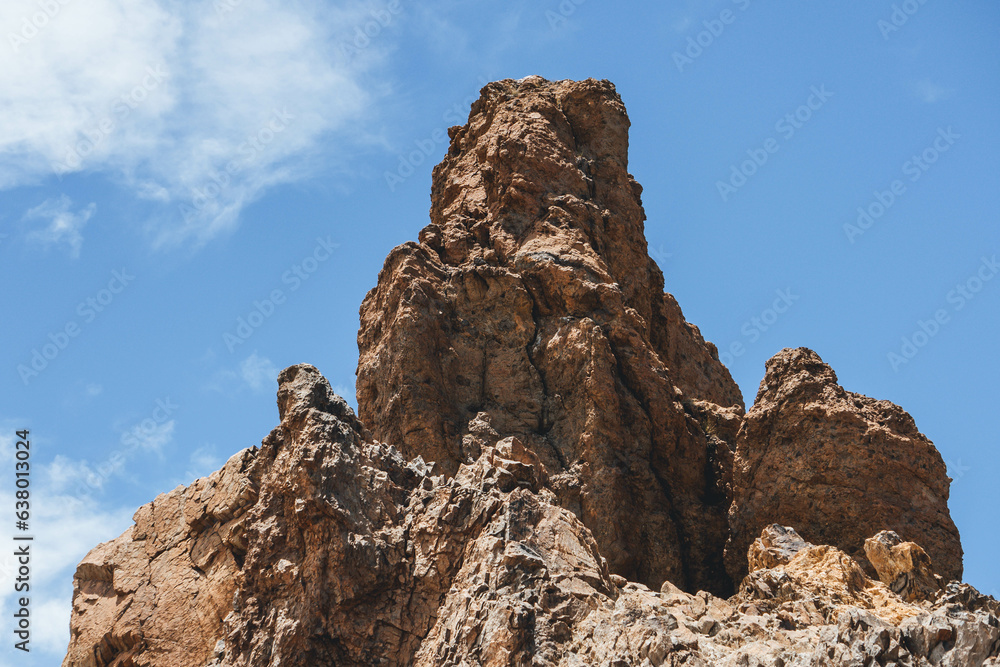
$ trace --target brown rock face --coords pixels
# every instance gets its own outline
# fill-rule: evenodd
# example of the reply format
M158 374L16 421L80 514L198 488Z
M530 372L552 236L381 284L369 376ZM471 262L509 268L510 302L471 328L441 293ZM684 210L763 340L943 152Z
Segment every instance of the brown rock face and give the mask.
M675 300L663 292L663 276L647 253L639 186L627 171L628 115L610 82L551 82L531 77L486 85L465 126L452 128L450 153L434 171L430 224L420 233L420 241L395 248L362 306L357 387L360 417L378 439L395 444L409 457L420 455L449 475L503 437L515 436L541 460L559 504L575 513L591 531L614 573L658 587L667 578L685 588L726 592L731 585L719 560L726 533L728 446L708 436L684 403L698 400L742 412L742 396L711 345L685 320Z
M864 548L867 557L877 573L880 580L906 601L932 599L942 588L941 578L934 573L930 558L920 546L912 542L903 542L895 532L883 531L865 541Z
M937 570L947 579L961 579L962 553L958 532L948 513L949 481L944 462L932 443L918 431L911 417L898 406L847 391L840 387L832 369L813 351L801 348L783 350L770 360L755 403L747 414L737 441L733 483L734 498L730 513L730 537L725 561L735 581L747 573L745 555L752 540L770 523L794 526L809 542L834 545L870 569L864 553L865 538L886 529L925 547Z
M70 646L63 664L67 667L94 667L156 664L177 667L202 667L213 656L217 642L224 637L223 620L230 610L247 544L244 535L248 508L256 501L256 488L248 474L254 461L254 452L245 450L233 456L219 472L160 496L134 514L135 525L115 540L98 546L81 562L75 575Z
M961 547L947 511L948 481L941 458L901 408L842 390L831 369L809 350L784 350L770 361L756 403L747 416L728 372L663 287L662 275L646 254L639 187L627 172L627 116L609 82L552 83L534 77L488 85L465 127L452 129L450 154L435 171L431 223L416 242L395 248L361 308L359 406L370 432L312 365L291 366L278 375L278 425L258 447L239 452L219 471L139 508L132 529L90 552L75 573L70 646L62 667L465 667L846 665L928 667L1000 667L1000 604L965 584L939 582L930 567L950 578L961 574Z
M281 423L257 449L241 451L218 474L163 495L136 513L136 525L116 540L93 549L77 571L70 647L63 667L319 667L480 665L491 667L610 665L881 665L997 667L1000 654L1000 604L968 587L952 583L940 596L919 606L905 601L883 583L868 578L856 561L835 547L805 544L791 528L771 527L758 539L762 565L743 581L739 594L726 601L704 592L689 595L666 581L659 593L610 573L593 536L574 514L558 505L538 457L513 436L486 447L475 462L461 465L454 477L433 476L420 458L407 463L394 448L371 440L349 409L312 366L301 365L281 372L278 400Z

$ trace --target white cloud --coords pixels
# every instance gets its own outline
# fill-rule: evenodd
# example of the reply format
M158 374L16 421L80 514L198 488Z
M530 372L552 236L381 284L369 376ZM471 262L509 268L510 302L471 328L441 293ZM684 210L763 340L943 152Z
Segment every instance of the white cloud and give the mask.
M255 350L251 355L240 364L240 373L243 380L248 386L255 391L260 391L270 387L270 385L276 381L279 371L269 359L265 357L260 357Z
M272 186L306 176L326 141L338 131L343 142L362 133L351 127L371 103L360 76L388 50L389 35L373 38L368 46L347 56L337 46L348 42L358 26L371 19L369 6L356 0L284 2L280 0L220 0L192 3L175 0L96 0L49 3L59 9L46 19L35 0L4 0L0 13L0 116L0 189L41 181L55 173L100 172L133 189L137 196L161 204L147 226L156 243L203 242L234 225L241 208Z
M954 91L931 81L930 79L924 79L917 82L914 86L916 94L926 103L934 103L951 97Z
M94 470L86 460L74 460L61 455L56 455L51 463L46 468L45 472L49 485L54 489L60 491L69 491L79 488L87 488L98 489L102 488L105 481L117 468L102 468L100 472Z
M72 579L76 566L86 553L100 542L115 538L130 525L134 507L107 508L90 497L73 496L61 487L68 469L79 472L87 466L65 460L57 464L33 464L30 533L35 538L31 543L31 609L32 625L31 650L49 658L45 661L54 664L64 656L69 638L69 622L71 609ZM0 556L0 617L9 618L15 609L18 595L14 593L15 562L12 550L5 550ZM3 419L4 428L0 434L0 469L12 469L14 458L13 440L6 434L14 432L11 423ZM9 487L0 485L0 507L13 507L14 498Z
M72 201L65 194L59 198L47 200L38 206L27 211L21 220L31 223L40 220L43 224L42 228L36 228L29 232L28 239L45 245L64 244L68 246L72 257L78 257L83 241L81 230L96 211L96 204L92 203L76 212L71 211Z
M678 33L686 33L693 23L693 18L689 16L683 16L671 22L671 28Z
M171 420L153 425L149 425L152 420L147 420L135 427L130 433L135 436L136 441L141 448L145 450L159 453L172 441L175 424L175 420Z

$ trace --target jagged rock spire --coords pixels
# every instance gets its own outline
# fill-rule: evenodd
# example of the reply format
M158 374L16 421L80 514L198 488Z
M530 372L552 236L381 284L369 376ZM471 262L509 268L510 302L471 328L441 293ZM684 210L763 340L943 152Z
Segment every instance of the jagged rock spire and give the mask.
M684 404L701 399L722 407L743 406L740 391L696 327L686 323L674 299L663 292L663 275L647 253L640 187L628 172L628 115L610 81L553 82L531 77L488 84L472 108L467 125L451 128L449 153L434 171L430 224L420 233L420 242L401 245L390 253L377 283L362 304L358 380L359 414L376 438L399 445L405 454L435 461L448 475L477 457L484 446L513 435L534 451L548 470L555 495L591 529L614 572L656 587L668 579L683 587L724 593L732 588L721 564L728 500L722 479L728 452L717 452Z

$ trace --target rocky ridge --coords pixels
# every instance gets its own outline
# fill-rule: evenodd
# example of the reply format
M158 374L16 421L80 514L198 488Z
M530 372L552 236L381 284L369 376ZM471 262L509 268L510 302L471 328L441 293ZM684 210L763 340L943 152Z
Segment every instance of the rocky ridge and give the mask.
M640 188L627 171L627 115L610 82L529 79L488 84L464 127L451 129L450 153L434 172L431 219L418 241L394 249L361 308L358 381L359 419L313 366L288 367L278 377L279 424L258 447L239 452L219 471L140 507L131 530L88 553L76 572L67 667L233 667L353 665L1000 665L1000 605L961 582L961 544L947 511L948 481L940 455L899 407L842 390L832 370L810 349L783 350L770 361L755 404L745 415L739 390L711 346L683 316L645 247Z

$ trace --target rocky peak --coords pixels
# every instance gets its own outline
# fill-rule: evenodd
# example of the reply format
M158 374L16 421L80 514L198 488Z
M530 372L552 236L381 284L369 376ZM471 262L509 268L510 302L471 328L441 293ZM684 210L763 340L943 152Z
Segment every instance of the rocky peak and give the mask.
M278 376L277 404L280 422L287 429L292 430L306 421L313 411L330 415L344 429L350 432L358 439L370 439L363 426L345 400L334 392L327 381L314 366L307 364L300 364L283 369Z
M720 562L726 531L725 452L714 449L684 404L702 400L720 410L743 405L740 392L712 346L685 320L673 298L663 292L663 275L647 254L639 186L627 171L628 117L614 86L607 81L552 82L532 77L487 85L464 127L452 128L449 153L435 170L430 221L419 240L394 249L360 310L358 396L360 417L377 439L398 445L406 456L421 456L449 475L503 437L517 437L549 471L551 490L594 534L613 572L656 587L668 579L686 588L725 592L733 587Z
M895 404L847 391L838 384L836 374L812 349L784 349L767 362L767 370L754 405L747 414L737 439L733 478L734 498L730 513L730 534L726 565L735 580L746 574L745 553L753 538L770 523L794 526L808 541L836 546L864 565L871 576L876 573L863 552L865 539L882 530L891 530L926 549L937 571L949 579L961 579L962 553L958 532L948 513L949 482L943 459L929 439L919 432L911 416Z
M770 360L754 406L747 413L728 371L664 288L662 274L646 253L640 188L627 172L627 114L613 86L606 81L552 82L532 77L488 85L435 172L430 223L416 241L394 248L361 307L358 379L359 419L315 367L303 363L278 375L278 425L257 447L236 453L219 472L162 495L137 511L133 528L89 553L76 572L67 667L486 666L841 665L1000 667L1000 603L955 580L961 575L961 544L947 510L948 481L940 454L900 407L843 390L833 370L809 349L783 350Z

